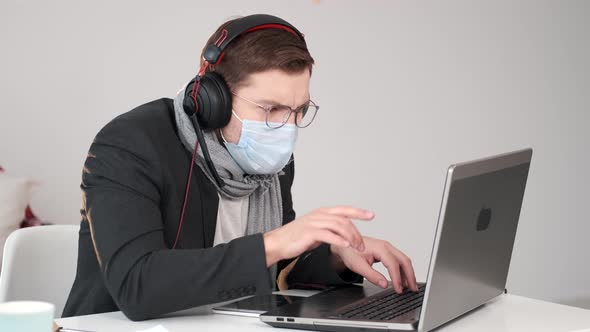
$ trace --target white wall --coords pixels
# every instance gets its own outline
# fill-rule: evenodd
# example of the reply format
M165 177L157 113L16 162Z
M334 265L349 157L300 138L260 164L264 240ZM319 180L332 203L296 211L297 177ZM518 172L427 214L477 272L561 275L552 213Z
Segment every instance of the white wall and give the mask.
M13 173L35 176L45 182L34 195L33 206L39 215L56 223L78 223L80 202L79 183L84 156L96 132L113 117L147 101L171 95L194 74L202 45L219 24L232 16L263 12L281 16L302 29L317 63L312 81L312 97L322 106L316 122L302 133L297 152L297 176L294 191L296 207L300 214L322 205L351 204L375 210L378 216L374 222L358 224L365 234L388 239L413 257L419 278L425 279L446 167L451 163L528 146L535 148L508 284L509 292L590 308L588 236L590 229L587 211L590 161L587 151L590 97L590 1L406 1L231 1L227 2L167 1L30 1L2 0L0 10L0 163Z

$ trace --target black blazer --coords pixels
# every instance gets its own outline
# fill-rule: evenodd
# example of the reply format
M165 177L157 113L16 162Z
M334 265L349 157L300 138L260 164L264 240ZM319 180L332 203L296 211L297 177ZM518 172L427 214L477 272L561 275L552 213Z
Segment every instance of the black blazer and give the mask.
M184 222L177 249L171 249L176 237L191 156L178 137L172 99L160 99L141 106L114 119L99 132L91 145L83 170L81 187L82 202L77 274L63 313L64 317L120 310L131 320L149 319L167 313L253 294L271 293L275 284L269 280L262 234L249 235L212 247L217 219L218 197L215 187L196 166L194 170ZM328 263L330 256L328 245L323 245L302 256L289 275L288 284L307 284L332 285L361 281L360 276L352 273L336 274ZM284 175L280 176L284 225L295 218L291 196L291 187L294 176L294 163L285 166ZM278 265L279 271L291 261L281 261Z

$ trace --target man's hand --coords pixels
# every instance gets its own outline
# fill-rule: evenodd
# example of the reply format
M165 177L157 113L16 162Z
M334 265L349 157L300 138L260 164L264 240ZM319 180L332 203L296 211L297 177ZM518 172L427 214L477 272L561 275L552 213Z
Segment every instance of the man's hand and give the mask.
M342 248L354 248L360 251L365 250L364 239L352 222L353 219L364 220L371 220L375 216L372 212L356 208L343 206L327 208L321 208L294 220L288 224L270 231L264 234L264 241L267 266L271 266L281 260L296 257L306 251L314 249L324 242Z
M359 251L349 247L341 246L337 244L331 244L330 248L334 258L334 263L337 270L342 270L346 267L351 270L361 275L371 282L384 288L388 285L387 279L380 273L371 267L375 262L382 262L388 271L394 288L397 293L401 293L404 287L409 288L414 291L418 291L413 267L410 258L386 241L364 237L365 251Z

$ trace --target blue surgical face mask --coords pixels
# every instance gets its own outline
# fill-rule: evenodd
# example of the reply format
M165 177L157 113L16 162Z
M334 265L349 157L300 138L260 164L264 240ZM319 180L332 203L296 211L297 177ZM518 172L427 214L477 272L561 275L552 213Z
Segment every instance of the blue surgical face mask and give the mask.
M240 138L238 144L227 142L222 135L226 148L232 157L245 173L250 174L276 174L287 164L294 150L298 132L298 128L293 124L286 124L277 129L272 129L267 126L266 122L262 121L242 120L232 111L233 115L242 123L242 128Z

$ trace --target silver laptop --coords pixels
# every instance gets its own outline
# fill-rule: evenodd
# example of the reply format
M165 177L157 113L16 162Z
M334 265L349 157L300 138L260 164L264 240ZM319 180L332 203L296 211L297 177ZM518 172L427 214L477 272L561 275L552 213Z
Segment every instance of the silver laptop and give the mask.
M505 286L533 149L526 149L478 160L451 165L448 169L426 283L420 283L419 292L405 291L401 294L395 293L391 287L385 290L368 283L333 288L296 302L279 307L260 316L261 321L276 327L294 328L327 331L429 331L458 317L484 304L505 292Z

